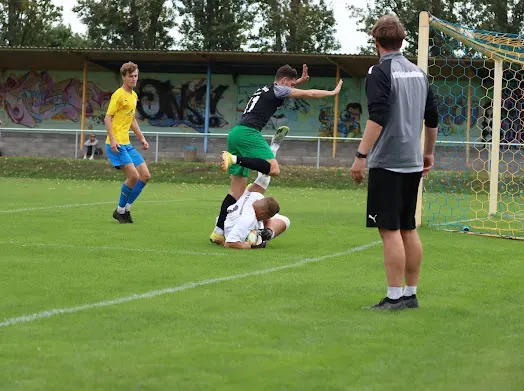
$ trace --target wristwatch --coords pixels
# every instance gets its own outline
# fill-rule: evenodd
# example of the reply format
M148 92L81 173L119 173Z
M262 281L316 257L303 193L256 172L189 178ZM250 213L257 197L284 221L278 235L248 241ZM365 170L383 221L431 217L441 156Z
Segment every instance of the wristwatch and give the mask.
M356 153L356 157L361 158L366 158L367 156L367 154L364 154L360 153L357 149Z

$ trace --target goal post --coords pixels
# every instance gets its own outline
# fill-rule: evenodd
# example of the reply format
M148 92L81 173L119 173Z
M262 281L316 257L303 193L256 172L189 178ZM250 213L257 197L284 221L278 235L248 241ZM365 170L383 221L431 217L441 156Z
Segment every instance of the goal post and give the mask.
M416 215L417 226L423 225L441 229L524 239L524 40L517 35L505 33L477 30L438 19L427 12L421 12L419 16L418 66L426 72L437 101L439 116L439 129L435 151L435 167L421 182ZM425 134L422 128L422 141Z

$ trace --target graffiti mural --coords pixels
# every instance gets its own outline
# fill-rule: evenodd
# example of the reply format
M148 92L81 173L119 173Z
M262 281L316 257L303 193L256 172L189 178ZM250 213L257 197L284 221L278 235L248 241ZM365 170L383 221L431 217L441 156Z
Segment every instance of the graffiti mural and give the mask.
M152 126L159 127L173 127L184 125L200 132L204 131L205 120L207 83L205 77L181 84L178 88L174 86L170 80L164 81L153 79L144 79L140 80L136 90L139 97L137 109L140 115L140 119L145 120ZM229 124L218 110L218 103L230 86L222 84L217 86L211 87L209 128L222 128Z
M468 104L467 106L467 96L455 96L451 95L445 96L436 95L436 99L438 107L439 119L439 136L458 136L462 138L465 137ZM472 99L471 118L471 127L474 126L479 117L479 99L475 97Z
M76 123L80 120L82 108L82 82L76 78L71 78L59 81L55 81L48 72L29 72L17 77L14 73L9 75L4 83L0 85L0 102L5 109L7 114L13 123L32 128L46 120L68 120ZM103 122L103 113L109 102L112 92L102 90L90 81L87 86L87 96L86 117L97 123Z
M513 144L524 143L524 106L523 102L524 94L524 80L519 80L511 79L503 89L502 94L502 107L501 118L502 118L500 139L502 143L511 143ZM522 78L524 75L518 75Z
M0 73L0 118L6 127L78 129L81 117L82 83L82 72L32 71L12 71ZM136 90L139 97L137 108L137 118L143 131L182 132L203 132L205 123L207 80L201 74L165 74L141 73ZM219 74L212 76L209 112L211 133L226 133L239 121L246 104L256 89L263 85L273 82L273 76L253 75L240 75L234 79L231 75ZM333 136L335 98L321 99L287 99L274 115L263 130L264 134L271 134L278 126L286 125L290 127L293 136ZM437 80L433 85L438 105L439 117L439 138L449 140L465 140L466 130L468 104L468 83L460 81L453 85ZM364 84L364 79L348 78L339 96L338 128L336 133L340 137L361 137L368 115ZM120 75L109 72L92 72L88 74L86 117L86 129L104 131L104 117L112 92L122 85ZM523 142L524 112L523 108L524 86L515 76L503 89L504 106L501 139L506 142ZM489 138L490 112L484 107L491 98L487 93L488 89L479 83L472 86L471 125L470 134L471 140ZM334 89L334 78L321 77L300 87L310 89Z
M337 137L362 137L362 128L360 123L362 114L362 105L357 102L352 102L347 104L345 110L339 113L337 132ZM333 107L330 106L321 108L319 115L319 122L321 123L321 127L319 130L319 136L328 137L333 136L334 126L334 111Z

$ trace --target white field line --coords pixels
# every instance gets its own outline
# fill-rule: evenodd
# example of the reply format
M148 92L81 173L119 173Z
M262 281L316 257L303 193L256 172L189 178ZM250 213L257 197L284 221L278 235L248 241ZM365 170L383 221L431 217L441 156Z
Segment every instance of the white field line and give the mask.
M210 285L226 281L230 281L244 278L262 275L289 269L296 268L312 263L320 262L325 260L350 254L362 251L381 243L379 240L368 244L355 247L345 251L317 257L308 258L304 258L298 262L290 264L239 274L222 277L213 278L172 287L139 294L134 294L116 299L103 301L66 308L58 308L21 316L6 319L0 323L0 327L5 327L21 323L26 323L63 314L74 313L91 309L111 306L125 303L137 300L147 299L163 295L175 293L202 286Z
M42 210L54 209L71 208L87 206L91 206L113 204L117 205L115 201L107 202L81 203L77 204L62 204L45 206L37 207L32 207L15 209L7 210L0 210L0 214L4 214L24 212L28 212ZM161 203L182 202L189 201L186 199L175 199L171 200L150 200L140 201L140 203Z
M97 202L95 203L72 204L53 205L51 206L33 207L23 208L7 210L0 210L0 214L6 214L13 213L26 212L51 209L68 208L87 206L91 206L100 205L113 204L116 202Z
M18 245L24 247L49 247L76 248L82 247L82 250L101 250L122 251L126 251L146 253L168 254L179 255L198 255L221 256L227 256L227 252L204 252L184 250L163 250L140 248L117 247L109 246L87 246L78 244L76 245L70 244L48 243L27 243L12 241L0 241L0 245Z

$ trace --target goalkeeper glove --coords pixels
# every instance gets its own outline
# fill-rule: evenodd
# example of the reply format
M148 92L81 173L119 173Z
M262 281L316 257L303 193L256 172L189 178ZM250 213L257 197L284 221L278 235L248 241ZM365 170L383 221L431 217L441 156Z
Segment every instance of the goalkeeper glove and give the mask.
M251 249L260 249L265 248L267 243L266 241L262 241L259 245L253 244L251 245Z
M268 228L266 228L258 230L258 233L264 241L268 241L272 239L273 235L273 231L272 230Z

